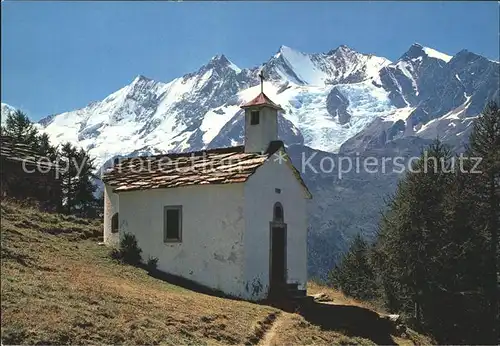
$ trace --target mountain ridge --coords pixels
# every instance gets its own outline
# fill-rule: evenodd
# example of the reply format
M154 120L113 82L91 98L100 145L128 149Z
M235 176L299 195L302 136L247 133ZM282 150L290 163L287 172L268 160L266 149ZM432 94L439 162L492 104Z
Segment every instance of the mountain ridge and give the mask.
M54 144L69 141L88 150L99 168L109 165L115 157L157 154L239 145L244 141L244 119L240 105L256 96L260 91L258 73L265 73L264 92L285 110L278 116L279 136L291 151L292 162L301 164L301 154L315 155L319 158L362 155L380 157L417 155L423 146L439 136L456 151L463 151L474 119L482 110L488 100L499 100L499 63L463 49L452 57L431 48L415 43L395 61L369 54L363 54L343 45L324 53L301 53L284 45L264 63L250 68L240 68L223 54L216 55L198 69L166 83L138 75L127 85L104 98L77 110L50 116L39 121L38 126L49 135ZM378 175L363 173L340 178L332 174L315 174L306 170L304 179L315 197L310 204L309 274L324 278L340 252L345 250L351 238L359 232L369 239L373 238L385 196L394 192L399 174Z
M287 106L280 122L287 143L302 143L316 149L337 152L345 142L366 128L375 119L386 117L402 108L415 108L418 98L414 89L407 86L409 80L416 87L415 75L417 66L414 61L405 61L405 54L418 47L422 51L432 49L414 43L404 55L396 62L370 54L359 53L344 44L325 53L302 53L283 45L266 63L249 68L240 68L223 54L216 55L196 71L188 73L167 83L139 75L129 84L100 101L95 101L82 108L40 120L41 127L49 133L55 142L69 141L89 149L100 165L115 155L134 152L138 147L153 147L162 152L196 150L220 143L224 145L241 144L242 136L240 104L250 98L259 82L257 74L262 69L269 79L265 84L266 92ZM442 60L422 54L420 60L430 60L435 68L442 68ZM431 119L423 119L422 109L415 109L412 116L417 122L426 122ZM94 149L105 143L110 150L98 151ZM232 138L221 138L223 127ZM72 118L79 126L69 124L62 120ZM435 111L444 115L452 109ZM329 142L328 137L335 138L334 143ZM465 102L454 104L455 109ZM286 131L286 126L290 127L292 131ZM111 139L119 133L117 140ZM360 99L359 94L368 96Z

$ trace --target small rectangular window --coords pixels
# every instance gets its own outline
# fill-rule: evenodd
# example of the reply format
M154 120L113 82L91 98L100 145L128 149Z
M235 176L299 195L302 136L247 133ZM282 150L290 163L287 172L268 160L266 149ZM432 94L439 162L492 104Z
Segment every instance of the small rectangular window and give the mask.
M251 125L255 125L259 124L259 115L260 117L259 111L252 111L251 114Z
M164 242L181 242L182 236L181 238L182 232L182 206L164 206Z
M111 227L111 233L116 233L119 231L118 227L119 229L118 223L119 225L119 215L120 214L116 213L112 216L111 222L112 226Z

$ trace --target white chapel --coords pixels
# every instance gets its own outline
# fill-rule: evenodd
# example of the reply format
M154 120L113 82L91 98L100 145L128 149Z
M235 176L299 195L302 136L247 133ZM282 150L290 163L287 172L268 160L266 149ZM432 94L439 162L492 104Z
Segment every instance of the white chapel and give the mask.
M150 257L158 257L158 270L181 277L233 296L249 300L261 300L276 292L292 292L305 295L307 280L307 224L306 203L311 194L287 155L283 143L278 140L278 112L283 110L263 93L261 80L261 94L241 107L245 112L245 144L240 146L183 153L123 159L105 172L102 177L105 184L104 240L107 245L116 245L123 233L135 234L144 262Z

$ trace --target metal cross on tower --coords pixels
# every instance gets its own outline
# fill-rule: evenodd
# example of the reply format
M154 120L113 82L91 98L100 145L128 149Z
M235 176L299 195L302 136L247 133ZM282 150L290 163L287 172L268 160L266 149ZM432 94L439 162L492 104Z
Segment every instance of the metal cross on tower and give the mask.
M262 70L261 70L258 76L259 76L260 80L261 88L261 93L263 93L263 83L265 79L264 75L263 74Z

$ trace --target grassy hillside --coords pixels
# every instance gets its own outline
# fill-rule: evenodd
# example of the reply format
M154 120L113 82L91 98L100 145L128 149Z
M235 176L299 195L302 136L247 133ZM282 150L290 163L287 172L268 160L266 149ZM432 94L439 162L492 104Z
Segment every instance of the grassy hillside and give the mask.
M302 316L285 312L273 307L197 293L151 277L142 269L120 264L110 259L108 255L109 249L98 244L101 236L101 223L63 215L47 214L9 202L1 202L1 328L3 344L250 344L333 344L374 344L369 338L346 333L340 330L326 330L307 321ZM412 343L410 339L392 338L397 343Z

